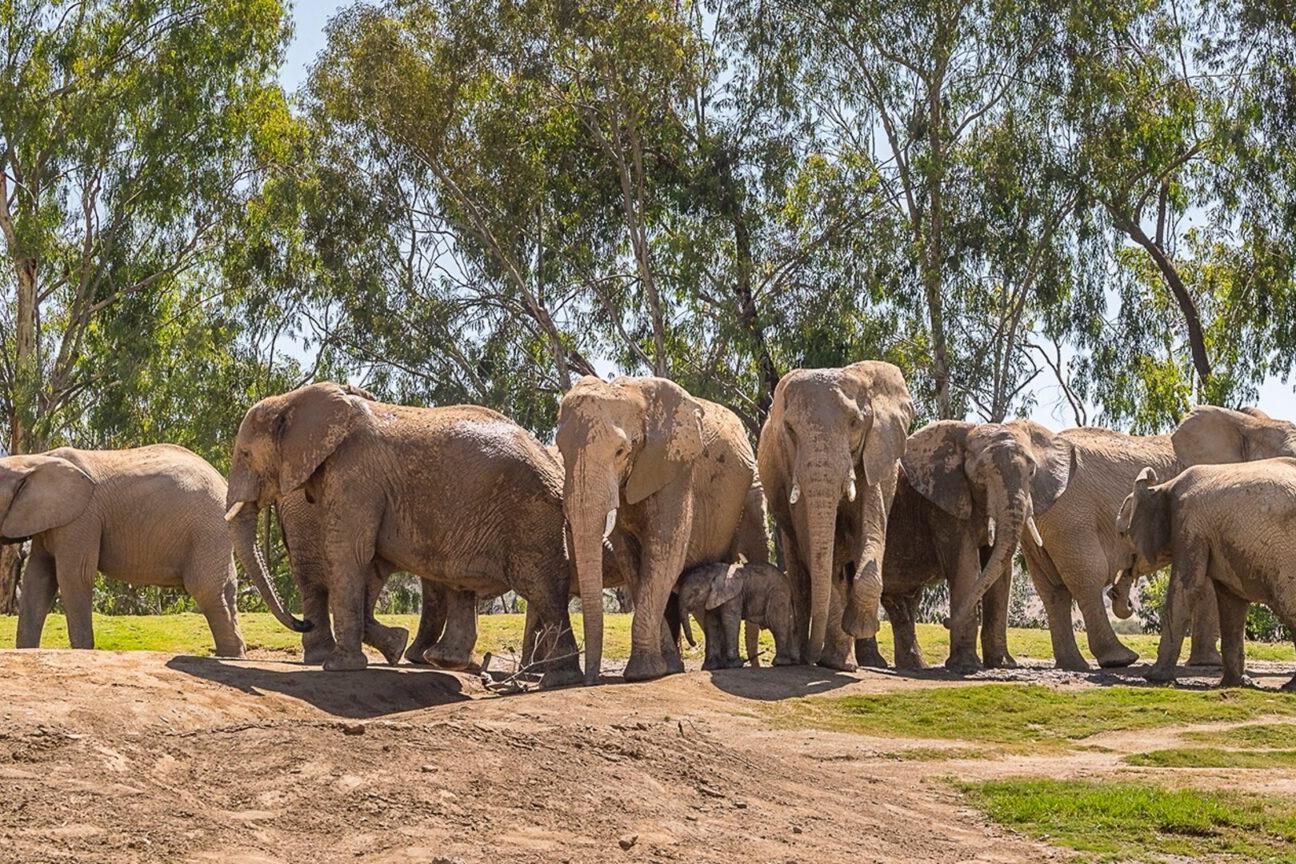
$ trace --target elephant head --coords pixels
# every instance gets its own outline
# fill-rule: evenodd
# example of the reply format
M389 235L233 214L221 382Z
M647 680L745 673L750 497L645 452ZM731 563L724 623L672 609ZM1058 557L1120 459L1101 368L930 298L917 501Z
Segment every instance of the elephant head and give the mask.
M1128 598L1138 571L1152 572L1168 564L1171 556L1171 538L1169 496L1164 485L1157 485L1157 477L1152 468L1144 468L1137 477L1133 490L1123 501L1117 517L1117 530L1129 549L1128 565L1118 571L1115 582L1107 594L1113 601L1113 609L1118 617L1126 618L1133 612Z
M887 504L880 489L895 482L897 462L905 451L905 440L914 413L902 372L892 364L867 360L841 369L794 370L780 379L761 437L761 448L770 458L761 460L774 466L770 477L761 476L767 494L777 510L790 514L791 528L803 549L809 574L809 633L800 660L815 664L822 654L828 630L838 518L843 507L856 509L865 525L868 508L880 509L871 523L885 526ZM855 562L854 578L850 580L842 626L857 639L874 636L878 627L878 607L882 591L881 552L885 542L884 536L870 539L875 560Z
M80 468L67 459L50 455L19 455L0 459L0 515L0 542L8 544L22 541L34 535L66 525L79 516L89 504L95 482Z
M564 511L570 531L582 602L587 682L596 682L600 671L602 644L603 539L614 529L620 504L635 505L673 483L691 479L694 461L702 451L701 405L676 384L663 378L618 378L610 382L586 375L564 396L560 408L556 440L564 470Z
M921 495L947 514L968 523L978 545L991 547L990 554L965 602L951 611L950 624L957 624L973 613L982 596L1011 565L1011 557L1024 531L1038 546L1044 545L1034 518L1048 510L1068 486L1075 452L1069 443L1031 421L979 424L956 421L937 421L910 436L902 463L909 484Z
M1238 411L1212 406L1200 406L1189 413L1171 436L1176 457L1184 467L1200 464L1241 462L1296 455L1296 424L1274 419L1254 407Z
M691 569L684 574L678 586L682 624L687 641L692 647L697 645L690 624L690 615L716 609L732 601L740 600L744 590L744 581L740 573L745 563L741 561L730 565L722 564L705 565Z
M228 487L226 520L230 523L231 537L237 556L276 618L288 628L301 632L311 629L312 622L298 620L285 611L269 577L256 539L256 522L259 511L305 485L308 500L313 500L309 480L336 449L369 415L367 400L334 383L318 383L260 401L247 412L236 437Z

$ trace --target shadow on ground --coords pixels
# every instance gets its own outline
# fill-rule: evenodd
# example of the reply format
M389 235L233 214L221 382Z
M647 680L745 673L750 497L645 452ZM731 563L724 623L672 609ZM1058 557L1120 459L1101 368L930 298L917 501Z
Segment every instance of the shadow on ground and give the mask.
M712 671L710 680L715 687L725 693L742 698L764 701L771 701L824 694L857 682L859 676L820 667L804 666L748 667Z
M349 719L369 719L463 701L472 698L464 690L462 680L455 675L423 667L403 666L398 668L376 667L354 672L326 672L317 667L300 666L271 669L208 657L178 656L165 663L168 668L254 695L276 693L303 701L328 714Z

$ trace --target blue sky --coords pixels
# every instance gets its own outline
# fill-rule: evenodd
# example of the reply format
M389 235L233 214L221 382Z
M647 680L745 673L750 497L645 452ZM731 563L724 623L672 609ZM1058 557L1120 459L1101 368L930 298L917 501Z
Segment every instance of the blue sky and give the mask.
M287 89L295 90L304 80L310 65L325 43L324 29L328 21L338 10L350 4L333 0L299 0L293 5L294 34L281 73L281 79ZM1036 391L1038 406L1031 418L1047 426L1058 428L1074 425L1074 420L1059 389L1050 376L1046 373L1038 377ZM1296 398L1292 383L1285 384L1273 377L1261 387L1257 405L1274 416L1296 420ZM1091 408L1090 417L1095 417L1098 413Z

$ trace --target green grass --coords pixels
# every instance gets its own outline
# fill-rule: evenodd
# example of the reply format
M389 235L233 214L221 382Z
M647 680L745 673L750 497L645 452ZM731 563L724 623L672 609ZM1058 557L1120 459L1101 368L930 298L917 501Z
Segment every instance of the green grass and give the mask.
M1296 746L1296 723L1266 723L1245 725L1224 729L1186 732L1181 736L1186 740L1209 745L1253 748L1269 748L1280 749Z
M883 754L883 758L904 761L934 762L969 759L985 759L996 755L998 751L960 747L914 747Z
M1075 780L1013 779L961 786L972 802L997 822L1035 838L1085 853L1090 861L1164 861L1169 854L1193 860L1236 858L1259 862L1296 862L1296 801L1270 796L1165 789L1153 785L1133 783L1091 783Z
M1268 715L1296 715L1296 695L1248 690L1189 691L1164 688L1107 687L1078 690L1060 690L1038 685L987 684L921 689L877 695L801 698L776 707L776 719L783 725L800 727L809 726L868 735L960 740L998 744L1068 744L1099 733L1208 722L1242 721Z
M1192 748L1171 748L1126 756L1122 761L1128 764L1143 767L1172 768L1296 768L1296 750L1232 750L1216 748L1196 747Z
M121 616L95 615L94 623L97 647L114 650L153 650L171 653L210 654L213 648L205 619L197 614ZM300 638L283 627L269 613L241 613L239 622L249 648L292 651L300 647ZM507 653L506 648L519 645L523 627L523 615L480 615L478 652ZM1018 658L1051 659L1051 644L1047 630L1010 629L1009 650ZM604 656L609 659L626 659L630 653L630 614L612 614L605 616ZM918 625L918 638L930 663L942 663L948 652L948 631L938 624ZM1247 643L1248 656L1257 660L1296 661L1296 652L1291 644ZM43 641L44 647L68 647L63 615L55 613L47 619ZM1155 656L1157 637L1150 634L1121 637L1128 645L1149 660ZM0 648L14 645L16 616L0 616ZM417 627L417 615L380 615L383 622L408 628L412 633ZM879 634L879 648L889 661L893 659L890 626L885 624ZM770 657L773 653L773 643L767 631L761 642ZM572 621L579 640L581 629L580 614L573 614ZM1092 660L1084 646L1083 634L1078 634L1084 655Z

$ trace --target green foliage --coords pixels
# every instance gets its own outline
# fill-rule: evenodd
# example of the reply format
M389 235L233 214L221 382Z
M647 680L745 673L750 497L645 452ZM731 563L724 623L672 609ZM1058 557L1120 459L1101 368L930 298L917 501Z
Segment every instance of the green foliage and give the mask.
M1262 862L1296 862L1296 803L1287 798L1249 794L1165 789L1151 784L1100 782L1077 780L1009 779L961 786L970 801L997 822L1029 836L1087 854L1090 861L1164 861L1168 855L1189 860L1225 858Z
M1065 691L1037 685L986 684L949 688L931 688L887 694L801 699L782 709L784 723L871 735L947 739L1004 744L1040 744L1069 745L1099 733L1122 730L1135 730L1204 722L1241 721L1267 715L1296 716L1296 703L1284 694L1246 690L1204 692L1154 688L1110 687Z
M1166 600L1166 594L1169 582L1169 572L1161 571L1145 580L1140 587L1140 604L1137 612L1144 633L1159 633L1161 629L1161 620ZM1275 643L1291 641L1292 635L1267 605L1258 603L1249 605L1245 633L1248 640L1265 643Z
M1296 750L1266 750L1262 751L1230 750L1215 748L1174 748L1135 754L1122 758L1124 763L1141 767L1172 768L1248 769L1272 769L1296 767Z

